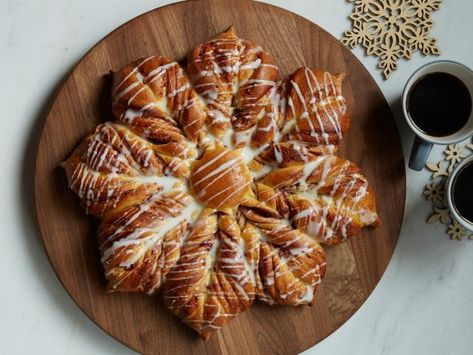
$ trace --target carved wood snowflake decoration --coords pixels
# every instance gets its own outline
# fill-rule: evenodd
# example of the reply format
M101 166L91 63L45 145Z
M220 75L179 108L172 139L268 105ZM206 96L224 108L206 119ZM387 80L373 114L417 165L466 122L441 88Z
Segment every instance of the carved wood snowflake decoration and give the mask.
M465 228L461 225L455 220L454 219L452 223L448 225L448 230L447 232L451 239L458 240L462 240L468 233ZM470 240L472 236L470 234Z
M376 56L380 59L378 66L383 72L386 80L392 72L397 69L397 63L400 58L410 59L414 51L419 50L425 55L440 55L436 39L430 36L429 32L433 25L431 17L432 12L439 9L442 0L346 0L354 4L354 12L348 17L353 21L352 30L344 32L341 42L351 48L361 45L366 49L366 54Z
M473 144L467 144L463 146L460 144L450 144L444 150L444 158L437 163L429 162L425 166L432 172L432 176L428 184L426 184L424 191L424 197L432 203L433 213L427 218L427 223L431 224L436 222L443 224L447 227L446 231L452 240L462 240L466 235L469 239L473 239L473 234L461 226L452 216L449 210L447 202L444 194L445 184L454 167L459 163L469 154L473 151ZM468 153L467 149L472 151Z

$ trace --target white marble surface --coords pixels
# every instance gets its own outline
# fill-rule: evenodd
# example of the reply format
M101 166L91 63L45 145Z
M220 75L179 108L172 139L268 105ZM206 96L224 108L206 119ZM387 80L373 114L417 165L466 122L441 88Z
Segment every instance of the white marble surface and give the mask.
M0 234L1 238L0 277L0 353L11 354L29 353L74 354L130 353L130 351L107 335L92 323L71 300L52 271L40 241L34 217L32 179L36 145L44 111L58 84L79 59L92 45L117 26L141 13L171 1L142 0L138 1L90 0L0 0L0 93L1 119L0 160L3 164L0 182ZM376 289L359 311L335 333L306 353L315 354L471 354L473 350L473 241L456 242L448 240L441 225L428 225L423 222L429 211L429 205L420 195L428 176L427 172L416 173L407 171L407 202L405 218L399 242L387 271ZM473 68L472 24L473 0L448 0L434 18L437 23L432 33L438 37L444 58L458 60ZM346 18L352 7L343 0L273 0L268 2L287 8L316 22L337 37L350 25ZM434 59L416 54L410 62L400 62L400 68L387 83L382 80L374 58L364 58L361 49L354 50L377 81L397 116L405 153L409 148L413 137L399 116L398 102L403 84L415 68ZM440 148L433 151L432 159L440 158Z

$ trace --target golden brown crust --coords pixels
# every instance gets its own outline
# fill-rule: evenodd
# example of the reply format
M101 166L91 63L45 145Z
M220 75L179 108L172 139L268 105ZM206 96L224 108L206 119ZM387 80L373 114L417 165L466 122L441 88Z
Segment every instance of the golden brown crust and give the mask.
M303 67L298 69L289 77L288 92L287 122L293 122L285 140L302 142L318 146L321 153L335 153L342 138L349 128L349 118L346 113L346 104L342 92L342 82L345 74L335 75L315 68Z
M135 118L144 116L148 117L165 119L179 123L186 136L192 141L198 141L205 135L204 124L206 115L204 107L200 99L192 88L185 73L178 63L164 57L156 57L155 56L140 59L114 73L114 83L112 91L112 109L117 119L121 121L132 122Z
M198 46L188 56L188 61L187 71L196 91L201 95L208 108L208 116L207 123L210 131L219 138L232 126L236 132L251 128L256 124L258 115L262 110L268 99L268 93L275 84L279 71L272 57L255 44L240 38L235 34L234 28L230 27L227 31L213 39Z
M167 142L163 139L164 144L153 144L136 134L127 127L120 124L107 122L98 126L94 132L86 137L73 153L62 165L65 168L70 187L81 199L86 212L100 217L102 221L99 230L99 238L102 260L111 291L127 291L153 293L159 289L167 270L179 255L179 244L186 234L193 217L190 212L185 218L180 217L180 213L194 202L193 198L183 191L184 186L179 177L186 177L189 173L189 163L185 159L193 155L187 142Z
M151 294L159 290L172 266L177 262L180 252L181 245L189 230L190 223L184 219L172 222L172 218L178 217L183 209L191 204L193 198L182 191L168 194L155 194L144 201L127 207L121 210L119 214L110 214L103 218L98 231L99 245L102 255L102 261L108 281L108 289L112 291L141 292Z
M238 206L244 196L248 194L250 190L251 178L246 167L238 154L228 150L221 145L214 146L216 147L206 149L201 159L195 162L193 166L189 181L190 186L194 194L203 205L210 208L216 208L220 209L231 208Z
M251 137L251 145L255 148L270 144L278 139L279 132L283 127L285 119L286 108L287 98L286 100L287 92L287 81L282 81L275 86L268 95L269 97L269 101L265 107L263 116L258 121L255 129Z
M163 298L167 306L205 339L209 337L212 332L220 328L228 321L248 308L254 300L254 277L251 271L247 266L243 250L241 246L242 240L239 227L233 217L225 214L219 215L213 214L208 210L202 214L181 251L181 255L176 265L168 275L163 294Z
M261 301L271 304L279 304L295 306L302 304L312 304L314 292L320 283L325 273L325 254L319 244L306 235L286 224L284 219L263 216L253 209L249 208L243 208L243 212L248 221L242 233L248 245L247 257L254 270L256 276L257 296Z
M290 218L295 227L322 243L330 245L339 243L358 234L363 227L379 225L380 220L376 212L375 195L373 189L369 186L366 178L357 166L345 159L335 156L320 156L309 162L284 168L275 169L264 178L260 183L284 192L290 209Z
M162 290L165 305L205 339L251 305L255 298L270 304L292 305L312 304L315 292L325 273L325 254L319 243L336 244L358 234L363 227L380 223L376 210L374 193L360 169L351 162L333 155L349 126L341 85L343 77L312 68L299 68L287 79L277 82L278 70L271 56L254 43L238 38L232 27L219 36L197 47L188 57L189 80L180 65L164 57L148 57L134 62L115 73L111 104L117 121L101 124L79 144L70 157L63 163L71 189L78 195L87 212L100 218L99 245L109 291L156 293Z

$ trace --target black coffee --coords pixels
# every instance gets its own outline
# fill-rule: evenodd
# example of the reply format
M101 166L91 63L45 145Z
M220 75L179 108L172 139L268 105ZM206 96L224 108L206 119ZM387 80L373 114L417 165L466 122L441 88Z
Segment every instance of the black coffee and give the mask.
M456 132L465 126L470 116L472 108L472 99L468 89L464 83L456 77L447 73L437 72L422 77L413 84L407 99L407 107L408 113L412 120L419 129L428 135L437 136L447 136Z
M459 171L455 178L453 182L453 203L459 214L466 219L473 223L473 163L469 163Z

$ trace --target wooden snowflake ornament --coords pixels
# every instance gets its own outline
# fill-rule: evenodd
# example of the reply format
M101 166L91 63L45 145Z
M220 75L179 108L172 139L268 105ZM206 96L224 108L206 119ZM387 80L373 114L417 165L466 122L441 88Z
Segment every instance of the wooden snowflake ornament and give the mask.
M473 234L461 226L451 215L445 196L445 183L456 165L462 161L467 155L473 153L473 144L468 144L464 145L458 144L450 144L444 150L444 158L437 163L429 162L426 165L427 169L431 171L432 176L428 184L425 186L424 193L425 198L432 204L433 212L427 219L427 223L441 223L447 227L447 234L454 240L462 240L465 236L473 240Z
M436 39L430 36L429 32L433 25L431 18L432 12L439 9L442 0L346 0L354 4L354 11L349 17L353 23L352 30L344 32L341 42L352 49L360 44L366 49L367 55L373 55L379 57L379 67L383 72L386 80L392 72L397 69L397 63L400 58L410 59L414 51L419 50L425 55L440 55Z

